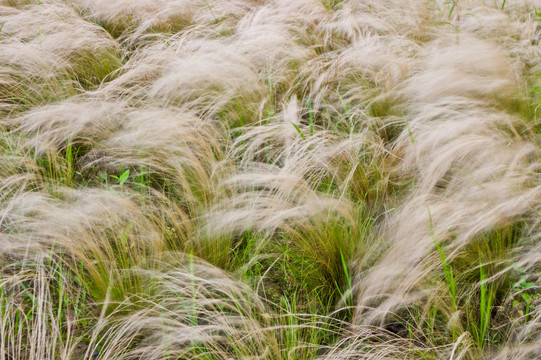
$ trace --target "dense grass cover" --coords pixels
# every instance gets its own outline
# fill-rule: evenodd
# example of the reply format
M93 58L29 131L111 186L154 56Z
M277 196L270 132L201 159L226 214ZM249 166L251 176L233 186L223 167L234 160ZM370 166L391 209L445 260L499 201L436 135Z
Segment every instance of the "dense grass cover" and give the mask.
M541 105L541 0L459 0L0 0L0 360L105 359L299 360L444 359L541 359L541 126L538 115Z

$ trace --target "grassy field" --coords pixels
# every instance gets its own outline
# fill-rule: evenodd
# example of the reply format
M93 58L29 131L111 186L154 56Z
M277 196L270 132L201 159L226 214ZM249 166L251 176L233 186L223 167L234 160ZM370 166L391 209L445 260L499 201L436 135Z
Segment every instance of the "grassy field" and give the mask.
M502 0L0 0L0 360L102 359L107 360L197 359L212 360L541 359L541 121L541 0Z

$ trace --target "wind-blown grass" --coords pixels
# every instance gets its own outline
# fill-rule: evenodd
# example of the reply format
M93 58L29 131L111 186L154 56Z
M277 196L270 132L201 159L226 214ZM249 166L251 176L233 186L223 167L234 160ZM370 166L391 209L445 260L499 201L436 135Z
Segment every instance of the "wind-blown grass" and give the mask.
M52 0L42 1L0 0L0 359L322 359L538 359L541 355L540 241L541 167L539 25L539 1L422 0L340 1L196 0L120 1Z

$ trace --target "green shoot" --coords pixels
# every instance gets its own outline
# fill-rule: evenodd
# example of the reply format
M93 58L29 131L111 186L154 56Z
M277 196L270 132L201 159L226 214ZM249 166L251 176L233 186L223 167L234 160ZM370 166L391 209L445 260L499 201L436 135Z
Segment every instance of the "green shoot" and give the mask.
M290 121L291 124L296 130L299 134L303 140L307 140L306 139L304 135L300 129L298 125Z
M121 187L122 185L123 187L124 183L128 180L130 173L130 169L126 170L119 176L114 175L110 175L110 177L116 179Z

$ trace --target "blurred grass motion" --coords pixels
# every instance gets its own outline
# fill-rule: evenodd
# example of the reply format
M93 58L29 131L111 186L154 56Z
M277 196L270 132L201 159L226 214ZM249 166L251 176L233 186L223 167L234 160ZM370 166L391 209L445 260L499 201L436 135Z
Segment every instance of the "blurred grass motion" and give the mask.
M293 0L0 0L0 360L89 359L256 359L343 360L364 359L537 359L541 357L541 245L541 128L538 115L541 104L540 1L422 0Z

